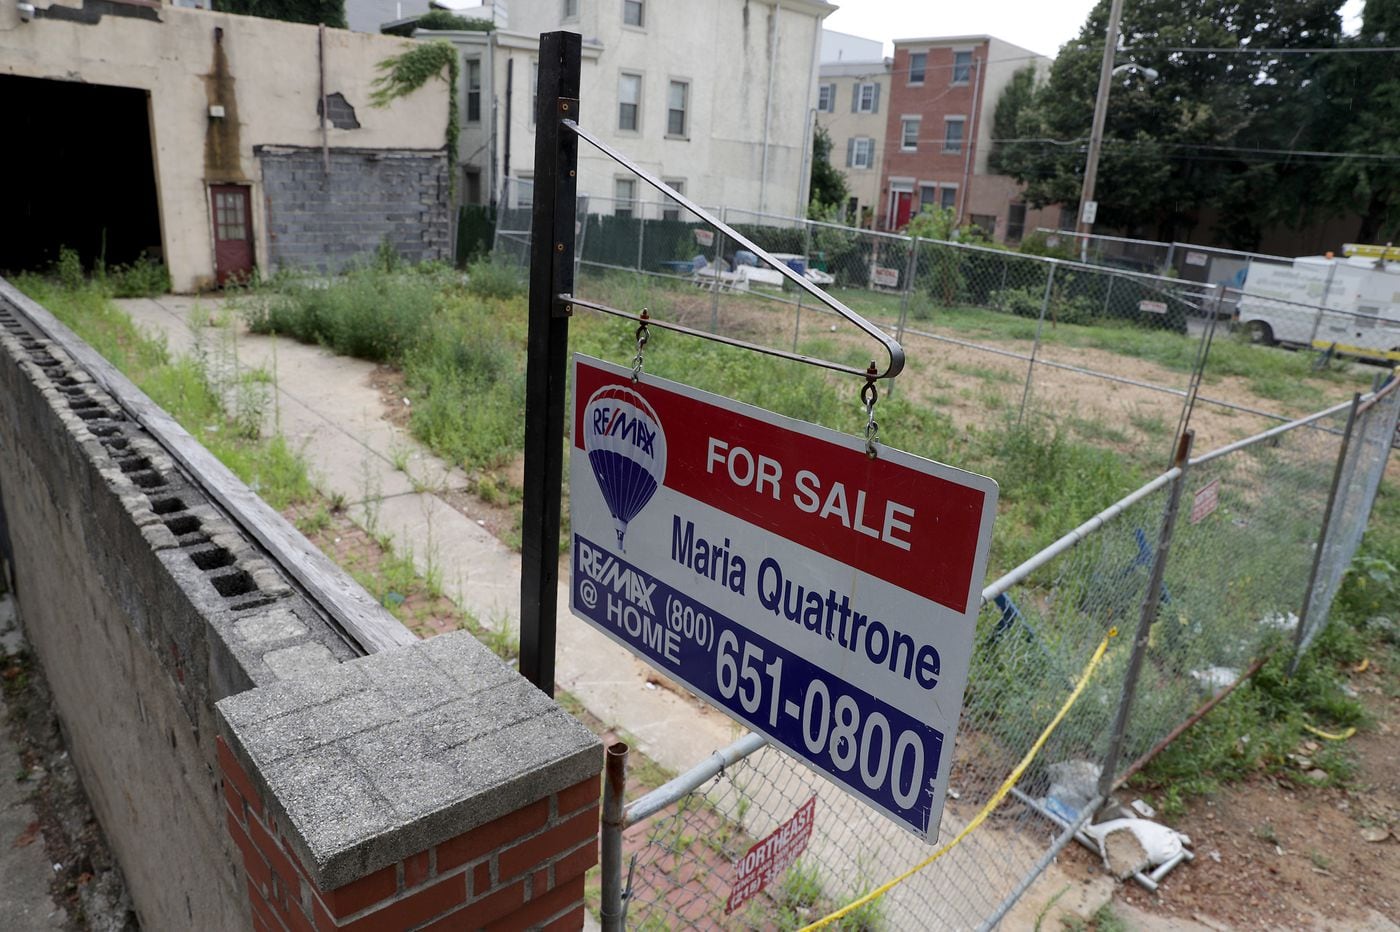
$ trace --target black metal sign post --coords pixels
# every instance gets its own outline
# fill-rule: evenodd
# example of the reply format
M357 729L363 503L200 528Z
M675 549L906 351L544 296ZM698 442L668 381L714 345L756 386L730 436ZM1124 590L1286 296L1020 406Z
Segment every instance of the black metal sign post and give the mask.
M568 302L559 296L573 293L578 138L563 128L562 120L577 120L580 80L581 38L577 33L551 32L540 36L527 350L521 588L520 673L548 695L554 694L557 598L565 406L567 379Z

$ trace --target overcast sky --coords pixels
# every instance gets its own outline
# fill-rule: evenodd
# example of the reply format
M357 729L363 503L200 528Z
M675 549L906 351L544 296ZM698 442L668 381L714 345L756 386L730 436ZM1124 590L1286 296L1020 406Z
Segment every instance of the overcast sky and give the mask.
M825 28L885 42L885 55L892 54L892 39L900 38L989 34L1040 54L1055 56L1062 44L1075 37L1094 5L1094 0L977 0L967 3L940 2L932 3L915 0L833 0L841 7L824 21ZM1346 30L1354 32L1362 0L1350 0L1343 10Z

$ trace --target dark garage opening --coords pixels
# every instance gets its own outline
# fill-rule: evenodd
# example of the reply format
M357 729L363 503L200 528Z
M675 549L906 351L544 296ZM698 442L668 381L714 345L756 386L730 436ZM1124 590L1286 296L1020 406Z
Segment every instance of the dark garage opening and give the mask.
M109 266L128 263L145 254L161 259L161 239L146 90L0 75L0 126L5 127L5 143L0 146L0 270L45 269L57 259L60 246L76 249L89 270L100 257Z

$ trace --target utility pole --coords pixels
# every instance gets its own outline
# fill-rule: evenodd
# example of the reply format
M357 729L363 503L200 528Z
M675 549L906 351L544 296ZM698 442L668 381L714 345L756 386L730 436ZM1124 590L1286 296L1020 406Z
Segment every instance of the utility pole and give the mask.
M1086 221L1086 206L1094 202L1096 178L1102 141L1122 9L1123 0L1112 0L1108 23L1092 125L1076 230L1081 236L1081 250L1087 249L1087 235L1092 231L1093 221Z

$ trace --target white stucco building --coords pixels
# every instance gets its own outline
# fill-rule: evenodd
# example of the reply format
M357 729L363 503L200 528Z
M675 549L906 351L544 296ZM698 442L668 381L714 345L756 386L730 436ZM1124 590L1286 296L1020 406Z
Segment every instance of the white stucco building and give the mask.
M460 168L462 201L485 204L501 194L503 178L529 181L533 170L535 76L540 33L563 29L583 36L580 123L701 204L788 215L804 215L809 187L812 119L823 19L836 8L820 0L528 0L499 0L508 7L507 26L488 33L416 33L417 38L448 37L462 49ZM668 209L646 185L585 143L580 146L579 194L588 195L592 211L634 210L656 218ZM453 9L462 16L501 20L498 9L489 6ZM529 195L528 186L513 183L509 204Z

